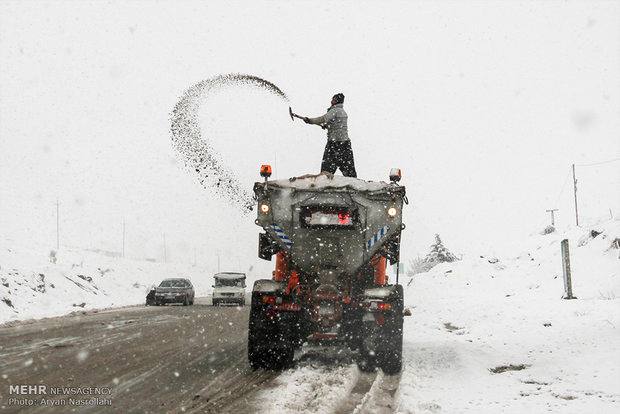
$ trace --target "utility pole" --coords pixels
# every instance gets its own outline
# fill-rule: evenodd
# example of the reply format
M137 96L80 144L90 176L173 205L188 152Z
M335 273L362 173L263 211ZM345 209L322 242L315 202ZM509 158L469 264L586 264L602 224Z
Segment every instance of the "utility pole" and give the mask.
M219 274L220 271L220 255L218 251L217 258L217 270Z
M164 232L163 234L163 248L164 258L164 262L167 262L166 242L166 236Z
M579 226L578 214L577 195L577 181L575 173L575 164L572 164L573 181L574 185L574 196L575 210L576 226Z
M123 218L122 227L122 256L124 259L125 255L125 237L126 231L125 221Z
M555 226L554 219L554 212L559 210L557 209L549 209L547 210L546 211L546 212L550 212L551 214L551 225L554 226Z
M59 201L57 197L56 208L56 228L57 232L56 236L57 242L57 249L55 250L59 251Z

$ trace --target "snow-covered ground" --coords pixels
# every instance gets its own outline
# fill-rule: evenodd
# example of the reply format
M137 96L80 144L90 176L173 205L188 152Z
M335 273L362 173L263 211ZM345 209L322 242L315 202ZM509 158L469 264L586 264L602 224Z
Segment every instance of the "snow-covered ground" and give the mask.
M426 273L416 275L406 292L408 304L413 308L413 316L405 321L404 370L399 391L398 412L544 412L618 412L620 408L620 313L620 249L610 249L613 240L620 236L620 221L615 220L590 227L574 228L563 234L536 235L511 257L464 257L462 261L441 264ZM560 241L568 237L570 244L574 300L562 300L563 287ZM514 369L495 374L492 369L512 365ZM592 239L591 230L602 232Z
M8 321L57 316L80 310L124 306L144 303L147 291L153 285L168 277L185 277L190 279L194 285L197 296L207 295L208 287L213 283L212 274L202 267L181 263L167 263L133 260L107 256L101 252L94 252L78 249L62 249L56 256L56 263L51 263L49 250L16 244L3 238L0 242L0 324Z

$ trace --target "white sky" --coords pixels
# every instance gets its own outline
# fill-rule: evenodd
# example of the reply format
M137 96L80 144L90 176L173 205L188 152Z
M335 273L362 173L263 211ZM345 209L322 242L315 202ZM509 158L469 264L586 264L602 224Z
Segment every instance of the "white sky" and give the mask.
M258 227L196 184L194 176L184 171L170 143L169 114L182 92L193 83L219 74L238 72L262 76L284 89L297 113L315 116L323 112L334 92L344 92L359 177L385 181L390 167L402 167L411 202L406 214L405 258L425 253L435 231L456 252L513 239L540 229L548 220L544 209L558 207L560 224L568 224L573 217L570 181L558 198L571 164L601 161L620 157L620 2L245 2L0 2L0 234L16 242L55 246L55 199L61 202L62 244L120 250L122 219L127 222L127 253L137 257L162 257L162 233L166 233L169 258L191 262L195 246L199 262L214 262L217 253L232 268L255 266ZM250 189L262 162L273 162L279 178L318 171L325 138L322 130L289 120L285 103L260 91L227 87L206 101L201 111L205 133ZM594 217L620 211L620 162L578 169L584 215ZM265 273L271 265L263 261L258 268Z

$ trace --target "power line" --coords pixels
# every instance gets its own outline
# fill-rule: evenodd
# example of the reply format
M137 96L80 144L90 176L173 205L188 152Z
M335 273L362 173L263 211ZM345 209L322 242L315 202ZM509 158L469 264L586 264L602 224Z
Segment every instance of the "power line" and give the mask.
M566 175L564 182L560 191L555 201L555 205L557 205L558 202L566 187L566 185L571 174L570 168Z
M577 181L575 169L576 166L583 167L595 166L600 165L606 164L618 161L620 161L620 158L616 158L605 161L586 164L572 164L572 170L574 189L574 201L575 215L576 225L578 228L579 224L578 204L577 195Z
M557 206L560 199L566 187L566 185L571 174L570 168L566 175L562 187L555 200L554 206ZM545 224L547 222L547 218L541 220L540 221L537 226L538 227Z
M613 162L620 161L620 158L617 158L613 159L605 161L592 163L586 164L575 164L575 166L584 167L594 166L599 165L605 164Z
M571 168L567 173L560 191L557 196L555 201L555 205L557 205L566 187L568 180L572 172L573 180L574 192L575 214L576 222L578 226L577 196L577 181L575 173L575 167L585 167L601 165L610 163L620 161L620 157L604 161L584 164L572 164Z

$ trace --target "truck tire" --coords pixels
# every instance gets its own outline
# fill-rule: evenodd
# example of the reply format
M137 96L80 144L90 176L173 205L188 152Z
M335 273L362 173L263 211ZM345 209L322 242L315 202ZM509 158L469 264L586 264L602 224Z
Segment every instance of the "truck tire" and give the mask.
M389 301L392 305L392 309L389 313L385 314L385 322L381 327L373 325L367 329L365 337L361 342L360 351L360 361L358 365L360 369L365 372L373 371L379 367L386 374L391 375L399 373L402 368L403 319L403 311L404 305L402 285L397 285L393 294L390 296Z
M279 327L278 322L267 317L264 307L256 300L259 295L253 294L253 298L251 307L248 330L248 360L252 369L257 369L280 370L291 366L294 358L294 348L285 340Z
M402 285L396 285L396 295L390 300L394 310L388 319L386 317L386 323L383 328L382 333L384 346L381 347L376 354L377 363L378 367L382 369L384 373L391 375L399 373L402 368L403 323L403 312L404 304L403 289Z

